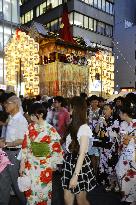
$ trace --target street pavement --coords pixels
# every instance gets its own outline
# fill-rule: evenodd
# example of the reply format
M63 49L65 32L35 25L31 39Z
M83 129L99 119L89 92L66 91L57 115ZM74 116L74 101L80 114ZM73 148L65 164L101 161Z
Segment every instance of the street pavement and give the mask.
M109 192L105 192L104 188L101 186L97 186L95 189L88 194L88 200L90 201L90 205L120 205L120 197L119 193ZM61 185L60 174L56 173L53 178L53 196L52 205L64 205L63 191ZM16 197L11 197L10 204L8 205L19 205L18 201L17 201ZM75 204L76 205L76 201Z

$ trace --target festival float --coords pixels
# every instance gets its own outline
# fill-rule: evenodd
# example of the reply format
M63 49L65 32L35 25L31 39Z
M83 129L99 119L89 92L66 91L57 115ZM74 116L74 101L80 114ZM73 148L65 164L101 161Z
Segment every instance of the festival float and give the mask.
M48 32L46 28L42 25L34 21L30 28L26 30L23 28L18 29L14 35L10 40L7 45L5 51L6 56L5 58L7 74L7 86L11 86L14 87L16 92L20 94L32 96L39 95L37 94L52 96L61 95L65 97L70 97L74 95L79 95L81 91L90 94L95 94L103 96L113 94L114 90L114 58L111 52L102 50L88 46L82 38L73 38L73 37L70 31L70 26L68 16L68 12L66 8L65 8L63 13L60 30L59 34Z

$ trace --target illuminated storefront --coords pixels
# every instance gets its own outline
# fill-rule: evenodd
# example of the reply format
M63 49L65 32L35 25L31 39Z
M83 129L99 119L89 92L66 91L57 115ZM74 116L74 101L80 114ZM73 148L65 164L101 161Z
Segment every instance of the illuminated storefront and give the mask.
M4 48L7 43L9 39L15 31L15 29L17 25L19 22L19 5L18 0L0 0L0 83L5 84L5 75L6 77L4 62Z

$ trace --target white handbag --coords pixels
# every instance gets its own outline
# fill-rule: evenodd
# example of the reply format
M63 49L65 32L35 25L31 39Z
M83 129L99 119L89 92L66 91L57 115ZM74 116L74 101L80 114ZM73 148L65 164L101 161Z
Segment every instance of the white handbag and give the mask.
M29 176L23 175L25 176L18 177L18 185L19 189L21 192L28 191L31 187L31 180Z

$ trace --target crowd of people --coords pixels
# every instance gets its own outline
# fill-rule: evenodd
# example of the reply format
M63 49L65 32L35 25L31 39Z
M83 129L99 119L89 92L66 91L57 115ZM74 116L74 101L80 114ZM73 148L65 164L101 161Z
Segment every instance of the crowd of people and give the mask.
M66 99L61 96L50 97L46 96L37 96L33 98L25 98L22 96L18 97L13 93L6 93L0 89L0 205L8 205L10 198L11 187L18 198L20 205L50 205L52 196L52 174L57 170L61 175L62 186L64 191L64 197L65 205L73 205L76 197L77 205L89 205L86 194L101 184L104 187L106 192L112 191L121 193L121 204L127 204L136 205L136 94L130 93L125 97L119 97L109 103L103 98L95 95L88 97L87 94L83 93L70 99Z

